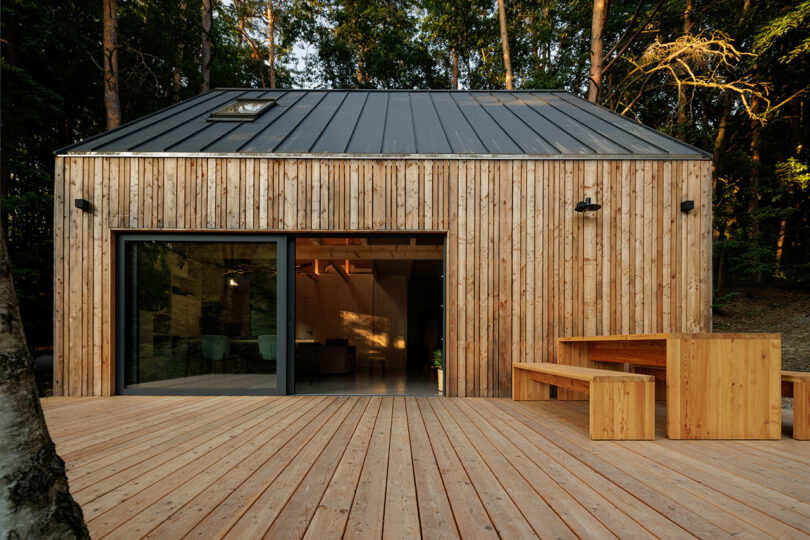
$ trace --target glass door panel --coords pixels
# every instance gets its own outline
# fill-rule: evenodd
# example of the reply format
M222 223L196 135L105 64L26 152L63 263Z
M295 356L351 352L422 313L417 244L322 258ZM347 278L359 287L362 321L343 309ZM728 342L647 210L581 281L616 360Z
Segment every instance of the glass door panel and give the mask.
M123 311L119 331L122 347L123 365L119 365L119 391L124 393L175 394L284 394L286 375L284 324L286 282L284 275L285 244L283 240L251 237L172 237L134 235L121 237L122 293L119 299Z

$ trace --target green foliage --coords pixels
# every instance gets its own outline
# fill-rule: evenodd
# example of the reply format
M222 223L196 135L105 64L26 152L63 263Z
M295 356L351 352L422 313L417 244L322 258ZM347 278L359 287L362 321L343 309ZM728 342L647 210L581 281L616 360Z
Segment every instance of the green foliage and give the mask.
M733 79L770 87L768 95L750 104L765 123L752 120L737 94L721 86L687 89L679 118L678 88L667 73L654 73L635 86L626 84L635 64L655 43L672 44L684 39L684 1L610 2L604 38L609 67L603 82L603 105L614 110L631 101L627 115L714 154L714 279L719 291L735 281L783 280L809 286L810 277L810 176L808 150L810 75L810 0L775 0L741 3L736 0L695 0L691 36L722 32L744 55L716 72L718 85ZM53 150L104 130L100 0L7 0L0 8L2 31L2 132L0 136L0 198L26 331L33 345L48 345L52 338L52 216ZM302 86L389 88L448 88L452 83L455 50L461 88L503 88L505 77L496 4L493 0L349 0L276 0L275 47L277 85L282 88ZM126 122L196 94L200 89L201 0L119 0L119 57L122 117ZM505 0L514 85L518 88L562 88L584 96L588 81L592 0ZM267 0L214 0L212 87L265 86L269 85ZM718 67L715 61L697 56L685 60L687 67L705 73Z
M443 369L444 363L443 353L442 349L437 349L433 351L432 360L432 366L437 369Z
M732 299L739 297L741 293L737 291L732 291L722 295L719 291L715 290L713 293L712 309L715 314L720 314Z
M417 4L409 0L358 0L349 2L326 2L308 5L310 9L308 16L317 25L308 33L317 48L317 53L310 67L328 86L342 88L425 88L446 86L448 82L439 76L427 45L420 37L418 31Z
M779 62L787 64L810 52L810 36L806 35L808 26L810 26L810 0L805 0L792 9L768 22L762 27L754 37L753 52L759 54L772 49L780 41L789 40L790 36L795 36L786 53L780 57Z

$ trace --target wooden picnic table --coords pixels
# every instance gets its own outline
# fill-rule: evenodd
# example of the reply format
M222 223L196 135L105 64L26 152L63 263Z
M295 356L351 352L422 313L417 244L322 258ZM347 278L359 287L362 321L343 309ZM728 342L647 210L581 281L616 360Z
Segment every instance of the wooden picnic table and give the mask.
M632 371L654 375L657 381L665 380L658 393L660 399L666 399L667 413L667 436L671 439L779 439L781 435L781 334L743 334L658 333L652 334L564 337L558 339L558 364L621 370L628 364ZM582 395L569 390L559 389L558 399L585 399Z

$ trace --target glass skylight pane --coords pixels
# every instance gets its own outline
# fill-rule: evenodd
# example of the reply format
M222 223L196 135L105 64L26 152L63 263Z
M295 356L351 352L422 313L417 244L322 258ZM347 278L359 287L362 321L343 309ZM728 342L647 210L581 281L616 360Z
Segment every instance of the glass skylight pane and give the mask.
M242 99L230 103L210 115L209 120L243 120L248 121L256 118L275 103L275 99Z

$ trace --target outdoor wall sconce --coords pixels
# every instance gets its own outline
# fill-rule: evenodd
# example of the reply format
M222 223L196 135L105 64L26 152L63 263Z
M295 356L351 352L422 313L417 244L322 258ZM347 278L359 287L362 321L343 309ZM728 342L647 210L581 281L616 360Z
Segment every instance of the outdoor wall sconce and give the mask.
M602 205L592 202L590 197L586 197L584 201L580 201L576 204L575 209L576 212L585 213L589 213L600 209Z
M92 204L88 200L84 199L75 199L75 207L85 212L89 212L92 208Z
M684 200L683 202L682 200L680 207L681 211L685 213L689 213L691 211L695 208L695 205L694 200Z

